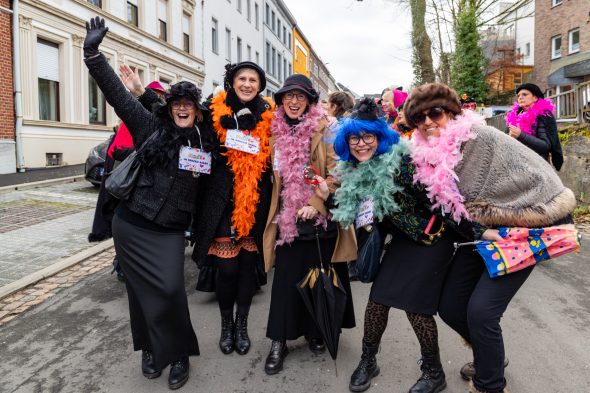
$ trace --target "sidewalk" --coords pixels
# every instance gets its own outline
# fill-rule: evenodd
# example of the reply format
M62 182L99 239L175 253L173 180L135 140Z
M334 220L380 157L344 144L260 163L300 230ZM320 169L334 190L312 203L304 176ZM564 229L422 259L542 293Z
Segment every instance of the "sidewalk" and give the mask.
M13 174L0 174L0 187L36 182L45 180L63 178L75 176L84 176L84 164L75 165L51 168L42 168L30 169L25 172L21 173L18 172Z

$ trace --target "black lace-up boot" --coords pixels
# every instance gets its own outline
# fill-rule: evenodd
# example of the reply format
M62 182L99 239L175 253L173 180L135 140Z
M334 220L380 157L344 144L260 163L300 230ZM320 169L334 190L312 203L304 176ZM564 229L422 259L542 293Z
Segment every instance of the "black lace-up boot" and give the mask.
M235 349L237 353L241 355L245 355L249 351L251 344L248 334L247 328L248 314L244 314L236 313L235 332Z
M353 392L362 392L370 388L372 378L379 374L380 370L377 364L376 357L379 345L370 345L364 342L363 341L361 359L357 367L350 378L349 390Z
M221 313L221 333L220 337L219 344L220 349L223 354L230 354L234 349L234 328L233 311L228 312L230 313L224 312Z
M439 352L435 353L423 353L421 358L418 362L422 371L422 375L418 380L415 385L410 388L409 393L437 393L443 391L447 386L444 373L440 359Z

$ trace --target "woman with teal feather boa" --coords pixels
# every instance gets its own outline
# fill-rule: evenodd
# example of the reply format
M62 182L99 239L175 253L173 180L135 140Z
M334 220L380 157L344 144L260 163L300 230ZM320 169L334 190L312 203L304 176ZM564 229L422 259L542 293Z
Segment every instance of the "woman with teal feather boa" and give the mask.
M445 377L439 357L437 326L433 316L437 311L439 295L456 236L456 231L444 231L443 221L432 213L428 200L420 185L413 183L414 168L411 162L408 143L388 127L385 122L377 117L376 108L372 100L361 100L349 118L342 119L333 147L340 158L334 173L341 184L334 196L332 218L345 227L355 222L358 234L366 228L378 226L383 238L387 234L392 234L392 240L384 256L373 284L365 315L361 361L351 377L349 389L354 392L362 392L370 387L372 378L380 373L376 358L382 335L387 327L389 308L394 307L405 311L420 343L422 359L421 365L422 375L416 384L410 389L410 393L434 393L442 391L446 386ZM325 198L329 198L321 182L316 191Z

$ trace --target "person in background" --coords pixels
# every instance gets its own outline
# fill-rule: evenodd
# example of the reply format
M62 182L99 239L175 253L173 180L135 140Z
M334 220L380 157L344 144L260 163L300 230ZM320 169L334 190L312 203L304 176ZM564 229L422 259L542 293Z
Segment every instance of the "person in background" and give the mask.
M393 128L396 131L403 137L411 140L414 129L408 126L404 113L403 108L403 104L397 108L398 115L394 123Z
M355 326L354 311L346 262L356 260L356 244L352 230L345 230L330 220L325 201L314 194L312 187L305 183L304 170L311 164L324 179L334 166L336 158L331 145L324 140L327 127L322 108L318 104L318 95L307 76L295 74L288 77L281 88L273 95L278 106L273 119L271 147L273 160L274 178L270 212L264 233L264 259L267 271L275 266L266 336L272 340L269 352L265 362L265 371L269 376L282 371L284 358L288 355L287 340L293 340L305 335L310 350L317 354L324 352L326 347L320 332L297 290L297 283L307 275L311 267L317 267L321 261L324 267L332 263L348 296L345 307L342 328L351 328ZM330 181L333 191L336 186Z
M128 127L135 146L143 146L138 158L142 165L134 187L128 199L118 204L112 223L112 230L115 247L125 277L134 350L142 350L141 371L147 379L158 378L166 366L171 365L167 383L170 389L177 389L183 386L189 378L189 356L199 355L198 341L191 322L184 280L185 241L184 232L190 225L202 195L202 181L207 175L206 168L192 165L190 158L195 155L200 156L204 166L211 162L211 152L218 148L207 109L200 106L201 92L193 83L185 81L174 84L166 95L165 103L152 112L145 108L147 102L156 103L159 99L152 90L146 89L138 98L129 92L110 66L105 56L98 49L108 31L103 18L95 17L86 23L87 34L83 45L84 59L90 75L96 81L106 100ZM121 79L132 77L122 72Z
M559 140L555 115L555 109L552 103L549 99L545 99L542 90L536 85L531 83L527 83L520 86L516 89L518 99L514 104L511 111L506 114L507 131L508 135L518 140L539 154L546 160L552 163L555 168L559 171L563 163L563 154L561 144Z

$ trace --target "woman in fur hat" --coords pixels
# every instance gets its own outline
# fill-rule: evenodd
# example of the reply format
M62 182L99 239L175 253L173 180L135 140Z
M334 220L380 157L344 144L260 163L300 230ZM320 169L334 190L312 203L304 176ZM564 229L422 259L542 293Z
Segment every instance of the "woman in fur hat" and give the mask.
M533 151L514 139L492 127L484 125L482 118L471 111L462 111L456 92L444 84L434 83L416 87L405 104L404 111L409 123L418 129L413 135L411 154L415 168L414 181L423 184L433 207L442 209L448 217L459 225L465 221L471 221L488 228L486 238L492 240L501 240L496 227L503 226L542 227L572 222L571 215L576 203L572 190L566 188L548 163ZM448 271L439 306L439 316L472 345L474 360L470 392L507 393L504 372L505 355L500 320L510 301L532 272L534 266L494 279L490 278L479 255L473 248L463 247L458 250ZM483 231L477 230L472 233L473 240L481 238Z
M207 172L187 165L188 156L197 154L210 161L212 151L217 148L207 109L199 105L201 91L191 82L180 82L171 86L164 103L158 106L154 113L144 108L147 102L158 102L158 96L150 89L137 99L127 90L98 49L108 30L103 19L97 17L86 23L87 33L84 43L84 58L90 74L96 81L107 101L127 126L137 147L143 146L139 158L142 166L134 189L128 199L119 202L112 223L112 231L116 250L126 281L134 350L142 350L142 374L149 379L159 377L166 366L171 365L168 381L170 389L179 389L189 378L189 356L199 354L198 342L191 323L184 283L184 232L189 226L202 192L202 182Z
M270 146L270 128L274 107L271 101L260 96L266 85L265 73L257 64L247 61L227 65L224 82L224 89L213 97L210 103L214 129L222 147L221 153L213 168L194 231L195 246L192 255L200 269L197 290L216 292L221 316L221 330L219 346L222 353L229 354L235 350L239 355L246 355L251 345L247 325L250 306L257 287L266 282L262 258L262 236L268 212L271 191Z
M537 85L531 83L527 83L518 87L516 91L518 99L514 104L512 110L506 114L507 133L512 137L518 140L539 154L545 159L553 164L555 168L559 171L563 163L563 154L557 131L557 124L554 115L555 109L551 101L545 98L541 90Z
M325 202L314 194L313 188L304 182L304 169L311 164L323 178L335 164L335 156L331 145L325 139L327 124L323 110L318 104L318 94L307 76L296 74L287 77L282 88L275 93L274 97L278 107L273 118L271 147L273 159L274 180L270 211L264 234L264 258L267 271L275 266L266 336L272 340L270 351L265 362L265 372L270 375L278 373L283 367L283 361L288 352L286 341L306 335L310 351L317 353L325 352L325 345L312 317L307 310L295 285L303 279L311 267L317 267L321 256L324 267L332 262L340 262L333 265L348 295L342 327L351 328L355 326L353 306L346 262L356 259L356 245L353 233L342 229L330 220Z

